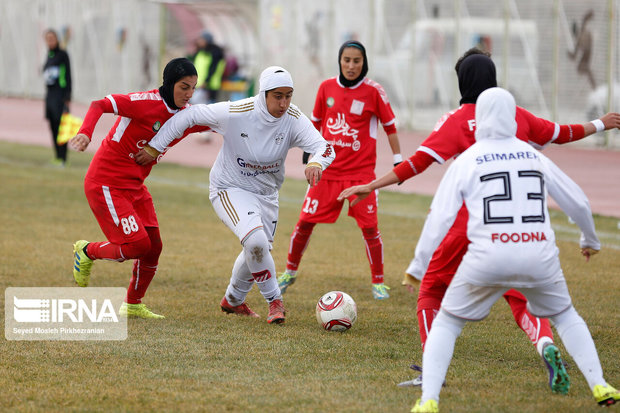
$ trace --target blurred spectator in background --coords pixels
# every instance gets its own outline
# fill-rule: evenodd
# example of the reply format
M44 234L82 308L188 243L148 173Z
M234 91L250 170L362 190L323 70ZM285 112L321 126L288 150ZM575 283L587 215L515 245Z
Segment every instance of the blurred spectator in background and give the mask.
M590 65L591 61L593 41L593 37L591 31L586 26L588 22L594 17L594 12L590 9L583 17L581 26L579 29L576 23L573 24L573 34L576 40L574 51L569 51L568 55L571 60L574 60L578 58L577 70L579 74L586 75L588 79L592 89L596 89L596 84L592 70Z
M60 143L57 141L62 114L69 111L69 104L71 100L71 88L72 88L70 63L69 57L66 51L61 49L60 46L57 32L52 29L47 29L44 36L48 49L48 55L43 67L43 77L46 85L45 106L45 116L49 122L52 134L52 139L55 150L55 157L52 162L56 166L65 166L67 159L67 147L66 142Z
M204 30L196 41L196 52L192 59L197 70L198 74L198 79L197 90L191 103L213 103L217 101L218 93L221 88L222 80L226 66L226 62L223 49L214 43L212 34Z

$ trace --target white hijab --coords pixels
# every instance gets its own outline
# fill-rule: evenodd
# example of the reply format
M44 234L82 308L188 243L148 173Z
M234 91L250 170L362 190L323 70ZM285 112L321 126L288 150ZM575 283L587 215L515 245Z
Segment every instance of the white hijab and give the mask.
M475 135L476 141L483 139L499 139L508 138L516 136L517 127L516 118L516 104L513 96L507 90L497 87L487 89L478 96L476 103L475 113L476 123L476 128Z
M289 87L293 88L293 81L290 73L283 68L278 66L270 66L261 73L259 80L259 94L255 100L261 119L267 123L274 123L280 120L282 118L277 118L271 115L267 109L265 92L271 90L281 87Z

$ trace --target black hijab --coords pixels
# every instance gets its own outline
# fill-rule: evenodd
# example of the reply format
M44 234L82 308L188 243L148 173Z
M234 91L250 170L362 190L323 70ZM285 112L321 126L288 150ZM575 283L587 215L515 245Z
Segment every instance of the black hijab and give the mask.
M496 73L495 66L492 60L488 57L482 54L472 54L464 59L461 63L458 72L459 89L462 97L459 104L471 103L475 103L478 97L484 90L497 86Z
M339 80L342 85L346 87L351 87L355 85L361 81L366 75L368 71L368 64L367 60L366 51L363 45L359 42L354 40L350 40L343 43L339 50L338 57L339 76ZM349 47L358 48L361 52L363 57L363 66L360 75L356 79L352 80L347 80L343 75L341 66L340 61L345 48Z
M186 58L174 58L166 66L163 72L163 84L159 89L160 94L168 106L172 109L181 109L175 105L174 98L174 84L184 77L197 75L197 72L192 62Z

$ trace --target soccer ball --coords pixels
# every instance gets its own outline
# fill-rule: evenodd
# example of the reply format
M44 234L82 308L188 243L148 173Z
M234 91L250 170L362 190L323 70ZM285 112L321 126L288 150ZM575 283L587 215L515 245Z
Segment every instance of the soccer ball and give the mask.
M320 298L316 306L316 315L318 323L326 330L331 331L346 331L354 324L357 318L357 311L356 304L350 295L340 291L331 291Z

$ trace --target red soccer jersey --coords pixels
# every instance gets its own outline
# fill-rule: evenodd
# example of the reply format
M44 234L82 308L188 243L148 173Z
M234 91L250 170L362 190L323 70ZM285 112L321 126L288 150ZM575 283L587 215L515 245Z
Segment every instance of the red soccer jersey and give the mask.
M335 149L336 159L323 173L323 179L342 180L371 180L375 178L376 153L376 145L378 122L382 122L386 134L396 133L395 122L395 117L384 89L378 83L366 78L357 85L350 88L343 87L335 77L322 82L319 88L312 115L312 120L316 128L321 131L323 136Z
M433 131L422 143L418 149L430 155L438 162L442 164L446 161L460 154L475 143L475 104L463 104L457 109L442 116L437 123ZM516 113L517 129L516 137L538 147L542 147L554 141L560 134L560 125L537 117L521 107L517 107ZM466 234L468 217L466 208L461 208L450 233L457 233Z
M149 174L154 163L142 167L134 162L134 156L157 132L164 123L178 111L168 107L156 88L152 91L109 95L103 101L103 112L112 112L119 116L114 125L110 130L97 151L89 167L86 178L97 182L119 188L132 189L141 187L145 179ZM89 117L88 114L79 132L90 137L99 116ZM196 126L187 130L182 137L173 141L169 146L173 146L190 133L208 130L206 126Z

